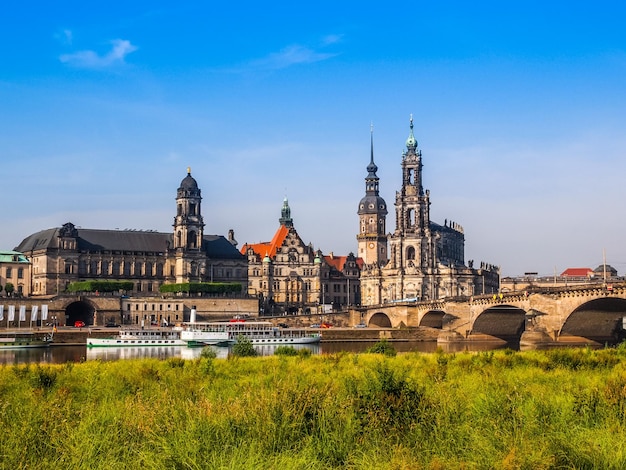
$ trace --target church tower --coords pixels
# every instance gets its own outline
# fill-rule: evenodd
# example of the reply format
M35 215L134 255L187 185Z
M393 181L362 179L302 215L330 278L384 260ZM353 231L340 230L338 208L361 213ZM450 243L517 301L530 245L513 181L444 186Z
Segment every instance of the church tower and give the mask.
M176 282L198 281L205 268L205 258L202 252L202 245L204 225L201 213L201 193L196 181L191 175L191 170L187 167L187 176L182 180L176 196L177 213L174 222L174 239L173 243L176 254L175 271Z
M379 179L376 173L378 168L374 162L373 137L373 127L372 125L370 131L371 137L371 149L370 162L367 168L368 173L365 179L365 195L359 203L358 211L359 221L359 234L357 235L358 247L358 256L363 259L364 265L381 266L386 264L388 258L387 253L386 222L387 208L386 203L383 198L379 196Z
M410 122L410 132L406 144L407 151L403 152L401 165L402 171L402 185L400 191L396 192L395 208L396 212L396 227L390 239L391 267L404 271L408 267L413 267L426 271L434 265L434 247L432 243L430 215L430 204L429 191L424 191L422 183L422 155L413 132L413 119L411 115Z

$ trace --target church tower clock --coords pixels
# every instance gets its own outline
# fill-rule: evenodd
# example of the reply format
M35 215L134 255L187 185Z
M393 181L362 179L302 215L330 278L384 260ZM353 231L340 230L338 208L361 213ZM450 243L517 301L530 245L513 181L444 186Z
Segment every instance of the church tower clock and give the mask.
M386 216L388 212L386 202L379 194L379 179L376 173L378 168L374 162L373 137L373 127L372 125L370 131L371 137L371 149L370 162L367 168L368 173L365 179L365 196L360 200L358 208L359 224L359 234L357 235L358 247L358 256L363 259L365 265L381 267L388 261L387 248L386 225Z

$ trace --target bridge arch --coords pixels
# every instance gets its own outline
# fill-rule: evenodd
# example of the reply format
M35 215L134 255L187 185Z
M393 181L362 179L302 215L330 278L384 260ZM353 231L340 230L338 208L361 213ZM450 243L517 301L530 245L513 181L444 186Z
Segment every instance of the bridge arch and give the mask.
M441 329L443 328L444 316L447 314L442 310L428 310L422 317L420 321L419 326Z
M594 299L584 303L572 311L565 320L558 335L563 336L577 336L600 342L617 342L624 338L624 318L626 318L626 299L615 297L605 297Z
M70 302L65 308L66 325L73 326L76 321L83 321L87 325L93 325L96 311L95 305L91 302L84 300Z
M368 324L370 326L374 326L379 327L388 328L392 327L391 320L388 315L382 312L375 312L370 318Z
M479 314L475 319L472 326L472 333L478 333L493 336L508 341L519 340L525 328L526 312L521 308L511 305L504 304L490 307Z

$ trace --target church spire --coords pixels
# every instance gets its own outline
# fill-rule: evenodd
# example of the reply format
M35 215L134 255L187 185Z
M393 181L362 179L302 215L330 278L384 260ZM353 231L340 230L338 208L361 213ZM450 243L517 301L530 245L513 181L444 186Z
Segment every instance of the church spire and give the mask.
M291 217L291 213L287 198L286 195L283 202L283 206L281 210L281 217L279 220L280 224L285 226L286 227L292 227L293 225L293 221Z
M407 149L410 151L411 150L415 151L417 147L417 142L414 136L413 129L413 116L411 112L410 117L410 134L406 142Z
M366 182L366 194L372 194L377 196L379 187L379 179L376 173L378 169L377 165L374 162L373 132L373 123L371 123L370 128L370 148L371 146L370 155L370 162L367 167L368 174L365 180Z

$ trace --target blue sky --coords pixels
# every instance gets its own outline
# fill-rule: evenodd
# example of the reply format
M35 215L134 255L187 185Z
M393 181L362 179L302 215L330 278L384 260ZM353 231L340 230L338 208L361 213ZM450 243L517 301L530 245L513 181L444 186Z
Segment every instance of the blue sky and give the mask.
M239 243L269 240L277 228L283 198L287 195L296 227L302 239L327 253L356 252L357 205L363 194L370 149L370 122L374 123L374 146L382 195L391 208L401 181L400 164L411 112L424 163L424 186L431 191L431 218L438 223L451 219L465 227L466 258L502 266L503 276L533 271L547 276L570 267L597 267L606 253L607 262L626 275L626 29L623 25L626 9L621 2L349 2L289 2L287 6L250 2L63 2L17 3L4 7L0 24L0 151L2 168L0 249L12 249L28 234L68 222L84 228L172 230L176 190L189 165L202 190L206 234L225 234L232 228ZM394 210L389 211L388 230L395 228Z

